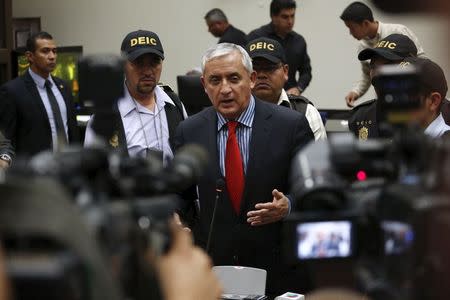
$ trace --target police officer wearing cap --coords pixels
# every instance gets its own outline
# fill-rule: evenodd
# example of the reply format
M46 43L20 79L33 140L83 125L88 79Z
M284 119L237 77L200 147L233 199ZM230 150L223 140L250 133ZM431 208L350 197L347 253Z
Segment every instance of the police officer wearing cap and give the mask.
M316 140L321 139L326 139L326 131L319 112L308 99L302 96L287 94L283 87L288 79L288 73L289 67L286 63L285 53L283 48L280 43L275 40L267 38L259 38L249 42L245 47L252 60L253 68L256 73L256 81L252 93L257 97L265 101L290 108L300 112L305 115L311 128Z
M307 52L307 45L303 36L293 30L295 21L296 5L296 0L272 0L270 6L270 12L271 22L252 31L248 34L247 39L249 41L262 37L267 37L278 41L284 48L286 57L286 61L289 66L288 78L284 87L289 94L300 95L307 87L312 79L310 58ZM298 72L298 81L297 79Z
M425 135L435 138L450 134L450 126L446 124L446 123L441 112L441 107L445 99L448 89L447 82L442 68L437 64L429 59L416 57L418 58L407 58L402 65L412 64L416 68L418 75L420 107L410 112L411 120L417 123L424 131Z
M111 148L121 148L129 155L133 157L146 157L150 155L159 157L166 163L173 158L172 143L172 137L179 122L188 117L183 105L174 92L158 85L161 76L164 53L160 39L156 33L144 30L137 30L129 33L124 39L121 46L122 56L126 59L124 67L125 78L124 87L124 96L119 99L115 108L116 116L111 124L114 128L114 134L107 142ZM86 130L85 145L94 145L96 137L92 129L92 117Z
M366 49L359 53L358 58L361 61L370 60L370 74L372 80L377 67L388 64L398 64L406 58L409 57L417 57L417 49L413 41L407 36L399 34L391 34L376 44L374 48ZM361 104L352 109L348 124L350 130L361 140L380 137L379 124L379 113L377 114L378 107L376 99L374 99Z
M425 55L424 51L417 37L414 32L404 25L398 24L385 23L375 20L371 8L365 4L357 1L348 5L341 14L340 18L348 28L351 35L359 41L358 49L358 53L364 50L364 49L373 48L379 41L392 34L402 34L408 36L415 44L418 50L416 55L421 56ZM362 73L361 79L357 83L345 97L347 106L353 107L355 101L367 92L371 85L369 63L365 61L361 61Z

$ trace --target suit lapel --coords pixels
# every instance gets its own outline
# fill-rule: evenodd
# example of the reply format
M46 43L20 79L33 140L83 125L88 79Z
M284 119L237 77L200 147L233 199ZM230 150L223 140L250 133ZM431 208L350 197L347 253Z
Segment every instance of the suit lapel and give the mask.
M221 178L223 177L220 172L219 158L217 146L217 117L216 112L213 108L208 108L208 113L204 115L206 120L205 124L203 133L199 133L206 137L206 146L208 150L210 158L210 168L208 168L210 176L215 176L212 178ZM210 126L206 125L207 124L211 124Z
M252 133L250 141L249 154L245 183L243 200L241 203L241 210L247 206L248 197L247 196L249 192L248 188L256 183L258 179L258 175L262 172L266 172L271 170L264 170L263 166L266 150L270 142L270 132L272 128L271 124L269 121L272 114L265 104L259 100L255 98L255 113L252 128ZM260 199L257 201L267 201L267 199Z
M44 105L37 88L36 84L27 69L23 78L25 85L31 96L31 99L38 110L41 118L44 120L47 125L48 130L50 131L50 125L47 113Z

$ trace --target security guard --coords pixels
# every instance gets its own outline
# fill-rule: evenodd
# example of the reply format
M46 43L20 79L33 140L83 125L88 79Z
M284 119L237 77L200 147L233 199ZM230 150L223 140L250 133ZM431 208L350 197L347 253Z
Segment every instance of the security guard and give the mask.
M118 100L115 110L116 114L111 123L114 129L114 133L107 142L113 148L122 148L129 155L133 157L146 157L150 155L159 157L166 163L173 158L172 139L176 127L187 115L183 105L177 96L170 90L157 85L160 79L164 54L161 42L157 34L151 31L139 30L130 33L124 38L121 48L122 55L126 60L124 67L125 78L124 89L124 97ZM91 145L95 143L95 135L92 129L92 117L86 130L85 145Z
M252 59L254 71L257 73L256 80L252 93L262 100L287 107L298 111L305 115L314 134L315 140L327 138L326 131L319 112L309 100L302 96L287 94L283 87L288 79L288 71L289 67L286 63L285 53L283 48L279 42L275 40L267 38L258 38L248 43L246 49Z
M438 138L444 135L450 135L450 126L446 124L441 109L446 97L448 89L447 82L442 68L434 62L428 59L416 57L418 58L408 58L400 65L403 66L410 64L414 66L417 70L418 78L420 106L409 112L411 120L415 122L424 132L428 136L432 138Z
M406 58L409 57L417 57L417 49L413 41L407 36L399 34L391 34L376 44L375 48L365 49L359 53L358 58L361 61L370 60L370 74L372 80L377 67L388 64L398 64ZM361 104L352 109L350 117L348 121L349 130L355 134L360 140L366 140L369 138L376 138L381 136L379 129L379 119L380 113L377 113L378 108L376 99L374 99Z

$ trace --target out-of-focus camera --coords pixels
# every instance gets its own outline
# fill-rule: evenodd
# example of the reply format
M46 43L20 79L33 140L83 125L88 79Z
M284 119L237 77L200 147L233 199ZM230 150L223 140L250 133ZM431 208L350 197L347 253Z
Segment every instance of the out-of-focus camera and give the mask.
M422 106L423 92L418 70L410 65L382 66L372 81L378 94L377 106L377 118L380 128L389 132L388 139L356 140L352 134L332 134L327 141L320 141L310 144L298 153L291 168L291 194L294 199L293 210L283 223L283 255L289 263L314 263L320 261L330 261L352 262L356 281L360 289L374 299L441 299L445 286L439 286L427 278L439 278L449 273L435 264L431 263L434 259L445 260L441 252L438 256L429 236L435 236L443 228L450 229L433 216L450 217L450 200L441 175L445 168L440 162L446 162L450 153L450 146L446 140L432 140L411 122L412 112ZM433 290L426 286L437 286Z
M121 152L107 147L104 138L111 135L110 117L115 103L123 93L123 60L114 56L96 56L86 58L82 61L80 82L83 86L82 101L92 100L94 105L95 119L93 127L99 137L95 147L89 148L69 147L58 153L47 152L41 153L30 159L17 159L0 186L2 197L0 212L0 230L7 259L6 264L15 295L19 299L124 299L161 299L154 270L152 270L149 258L157 259L171 247L169 222L182 203L178 194L197 180L207 164L208 156L204 149L195 145L187 145L178 151L171 162L166 166L150 157L144 158L131 158Z

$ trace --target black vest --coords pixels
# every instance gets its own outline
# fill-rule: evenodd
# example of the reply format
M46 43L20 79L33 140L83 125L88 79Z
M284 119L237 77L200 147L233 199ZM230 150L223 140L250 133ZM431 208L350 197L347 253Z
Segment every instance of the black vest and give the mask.
M174 149L173 138L174 137L176 128L180 122L184 120L183 110L183 106L181 101L177 95L167 86L161 86L166 94L170 97L175 105L166 102L164 107L166 115L169 133L169 143L172 150ZM128 152L126 138L122 120L118 107L118 104L116 103L113 109L114 111L114 115L112 119L112 125L114 129L113 134L108 141L108 146L114 149L120 149L128 155Z
M306 114L307 106L309 104L313 105L313 104L310 100L303 96L299 96L288 94L288 98L291 104L292 109L302 113L305 114Z

